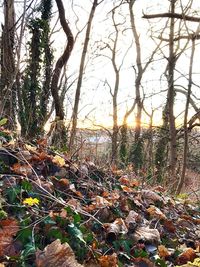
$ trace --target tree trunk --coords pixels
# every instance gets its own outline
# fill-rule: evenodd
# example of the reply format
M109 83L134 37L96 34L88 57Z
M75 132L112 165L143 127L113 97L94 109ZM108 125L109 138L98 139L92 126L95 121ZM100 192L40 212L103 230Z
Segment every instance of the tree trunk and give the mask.
M178 194L180 193L185 181L185 174L187 166L187 162L188 146L188 126L187 128L188 120L188 115L190 100L192 85L192 77L193 63L195 48L195 39L193 39L192 42L192 48L190 61L189 70L189 78L188 89L188 93L186 103L184 118L184 142L183 159L183 163L181 176L177 187L176 193Z
M0 116L8 118L8 122L7 126L10 128L15 128L15 120L16 98L16 94L14 82L15 64L14 53L15 31L15 17L14 0L4 0L4 24L2 29L1 52L1 72L0 91L1 95L0 104Z
M54 131L52 139L54 144L57 145L61 145L61 143L66 143L66 131L64 123L64 112L63 108L62 103L60 100L60 98L58 90L58 84L62 68L67 62L71 54L72 48L73 50L74 40L73 35L65 17L65 12L62 0L56 0L57 7L58 7L60 23L67 37L68 42L63 54L62 55L57 61L53 72L53 75L51 83L51 91L54 103L55 103L55 113L56 117L55 121L54 126L51 131Z
M69 150L71 151L73 147L76 134L76 132L78 113L79 103L81 90L83 77L85 65L85 61L88 47L90 36L91 29L92 23L96 8L98 4L98 0L94 0L93 3L90 13L87 26L86 32L83 49L81 59L79 71L79 73L77 85L74 104L72 116L72 125L70 139L69 146Z
M176 130L174 112L174 101L175 97L174 80L174 73L176 60L174 50L174 28L175 20L173 16L172 16L170 20L170 28L169 45L169 49L168 70L168 93L167 97L168 107L169 125L170 135L170 180L171 182L175 181L176 171L177 156L176 135ZM175 0L171 0L171 14L175 14Z
M135 42L136 50L136 66L137 66L135 83L135 88L136 100L135 98L137 110L135 120L135 142L138 142L140 137L141 131L141 124L142 108L142 104L140 90L141 82L144 71L143 67L142 69L141 54L141 47L140 42L139 35L137 31L135 23L135 19L133 11L133 6L135 2L135 0L131 0L129 3L129 8L131 24L131 27L133 34Z
M112 159L111 159L114 164L118 163L117 162L118 156L118 135L119 131L118 122L118 116L117 103L117 99L119 87L119 71L116 67L116 65L115 58L113 62L115 71L115 85L113 97L113 125L112 142ZM117 51L113 50L114 53Z

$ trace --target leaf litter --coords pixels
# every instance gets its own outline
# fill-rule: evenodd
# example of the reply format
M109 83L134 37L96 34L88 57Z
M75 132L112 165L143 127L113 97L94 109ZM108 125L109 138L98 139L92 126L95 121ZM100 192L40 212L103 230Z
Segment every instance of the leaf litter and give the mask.
M30 145L15 143L7 143L3 144L4 155L1 159L1 164L0 187L1 200L0 205L0 266L23 266L74 267L78 266L91 267L128 267L137 266L144 267L159 266L163 267L168 266L200 266L200 204L187 198L182 199L173 197L167 194L161 186L151 187L142 183L145 177L138 177L134 174L127 175L125 171L115 169L109 170L98 168L94 163L74 161L66 154L61 154L54 151L47 146L47 142L38 141L35 145Z

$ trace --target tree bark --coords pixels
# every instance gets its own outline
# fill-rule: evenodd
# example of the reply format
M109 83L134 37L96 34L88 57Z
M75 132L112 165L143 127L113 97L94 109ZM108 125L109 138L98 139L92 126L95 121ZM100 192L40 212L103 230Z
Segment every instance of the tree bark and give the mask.
M188 126L187 128L188 120L188 115L190 100L192 85L192 77L193 63L195 48L195 40L192 40L192 47L190 60L189 71L189 76L188 91L186 103L184 118L184 141L183 160L182 171L181 175L177 188L176 193L178 194L180 193L185 181L185 176L187 165L188 144Z
M74 104L72 116L72 125L70 137L69 148L70 152L72 149L74 144L76 133L77 122L78 114L79 103L81 90L83 77L85 65L85 62L87 51L90 38L90 35L92 23L96 8L98 4L98 0L94 0L93 3L90 13L87 26L84 44L82 53L80 65L79 69L79 73L76 91Z
M16 99L16 95L15 86L13 80L14 80L15 66L14 50L15 34L15 17L14 0L4 0L4 23L2 31L1 50L1 74L0 91L1 95L0 104L0 117L4 116L8 118L8 122L7 126L10 128L15 128L15 119Z
M56 116L58 120L63 120L64 118L64 113L62 103L60 100L58 89L58 82L60 77L61 71L63 67L67 62L71 54L72 48L73 50L74 40L73 35L65 17L65 12L62 0L56 0L57 7L58 7L60 23L66 35L67 39L68 42L64 52L61 56L57 61L53 72L53 75L51 83L51 91L53 99L55 104L55 108Z
M168 109L169 122L170 138L170 181L174 181L176 173L177 154L176 139L176 130L174 112L174 101L175 97L174 80L174 73L176 60L174 50L174 30L175 20L174 16L171 16L170 23L170 28L169 45L169 49L168 70L168 93L167 97ZM171 0L171 14L175 14L175 0Z
M136 28L134 15L133 12L133 6L135 2L135 0L130 0L129 5L129 10L131 23L131 27L133 34L135 42L136 50L136 63L137 67L135 83L135 89L136 99L135 99L137 111L135 119L135 142L138 142L140 137L141 131L141 124L142 108L142 104L140 90L141 82L144 71L143 67L142 69L141 51L141 47L140 42L139 35Z
M118 139L119 128L118 123L118 111L117 107L118 103L117 99L118 95L119 88L120 74L119 76L120 71L120 67L118 67L116 62L117 44L119 35L119 31L117 25L117 24L115 21L115 11L113 8L112 13L112 18L115 29L115 37L113 46L112 51L112 63L115 74L115 83L113 93L111 92L112 97L113 115L112 142L112 156L111 160L113 164L117 164L118 156L118 143L117 145Z

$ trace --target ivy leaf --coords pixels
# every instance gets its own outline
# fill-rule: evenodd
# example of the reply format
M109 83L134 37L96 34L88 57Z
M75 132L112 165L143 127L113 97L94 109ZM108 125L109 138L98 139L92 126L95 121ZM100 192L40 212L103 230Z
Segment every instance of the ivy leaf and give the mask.
M17 238L17 240L19 240L24 244L25 244L30 241L32 232L31 228L23 228L23 229L19 231Z
M36 248L35 250L35 246L31 243L27 243L29 244L26 244L25 248L22 252L22 254L21 252L22 257L26 258L31 255L35 254Z
M0 127L6 124L8 120L7 118L4 118L0 120Z
M55 226L56 227L52 227L48 232L48 237L49 237L61 240L63 239L63 235L59 228Z
M44 220L43 222L46 224L54 225L57 223L53 220L52 220L50 216L47 216Z
M68 226L68 231L71 235L75 237L81 241L85 244L86 243L84 239L83 240L83 235L81 231L72 223L69 225Z
M5 191L8 199L10 203L16 203L17 197L20 192L21 192L21 188L20 190L19 186L14 186L16 187L11 187L6 189Z
M73 218L74 220L74 224L80 223L81 221L81 216L78 214L74 214Z
M30 192L32 189L32 185L29 181L25 180L23 180L22 183L22 189L28 192Z

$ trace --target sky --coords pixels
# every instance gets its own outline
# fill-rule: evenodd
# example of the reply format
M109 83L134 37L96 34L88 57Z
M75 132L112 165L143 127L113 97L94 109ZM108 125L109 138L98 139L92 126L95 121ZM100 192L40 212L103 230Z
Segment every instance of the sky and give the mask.
M112 101L109 89L105 82L106 80L113 89L115 80L114 72L110 58L111 54L109 49L104 48L106 43L112 45L111 39L115 34L110 11L113 7L113 0L104 0L97 8L93 22L84 77L81 92L79 119L79 127L94 127L95 125L112 126ZM120 85L118 97L118 106L119 124L120 124L127 109L129 109L135 97L135 89L134 84L135 76L134 69L136 57L134 41L132 33L130 29L130 24L127 5L123 5L116 16L116 20L120 22L125 21L124 25L120 27L120 38L118 42L117 63L119 65L124 61L120 73ZM163 56L168 57L168 47L163 43L162 51L156 55L154 61L147 70L142 81L142 95L145 96L144 105L149 114L154 110L154 125L161 125L162 110L166 100L167 83L163 74L166 68L167 60ZM83 29L78 36L70 58L66 68L66 74L68 78L68 85L77 79L85 33L85 26L87 22L91 6L91 0L75 0L71 1L64 1L66 17L75 37L78 31ZM166 12L169 4L169 0L147 0L136 0L134 7L134 13L138 32L140 36L142 57L142 62L145 63L156 45L150 36L152 31L154 37L158 37L162 28L166 20L153 20L149 22L142 18L143 13L149 14ZM189 65L190 49L188 49L177 62L176 83L187 88L187 78ZM61 55L66 45L66 38L58 22L55 33L51 36L55 53L55 60ZM76 87L76 81L67 92L65 104L65 109L67 116L67 120L71 119L71 115ZM185 103L185 97L178 93L176 97L175 112L176 116L178 116L177 123L182 124L181 119L183 115ZM195 52L194 71L193 79L199 85L199 80L200 61L198 57L200 50L198 45ZM195 16L200 16L200 1L195 0L193 5ZM144 114L142 120L144 126L148 125L149 120L148 116ZM132 114L128 121L130 126L134 126L134 114ZM193 92L200 98L199 87L193 87ZM193 32L198 27L197 22L191 25ZM57 16L55 12L55 18L52 22L52 27L56 20ZM184 42L180 42L180 48L184 47ZM165 38L169 36L166 28ZM183 0L182 3L190 2L189 0ZM153 39L158 43L158 39ZM73 10L71 5L73 1ZM56 12L56 5L54 9Z
M115 79L113 69L109 58L111 54L109 53L108 49L103 49L97 50L97 46L102 48L105 42L111 44L110 37L111 33L114 34L111 18L109 11L112 9L113 1L105 0L98 8L94 19L90 42L90 48L88 52L90 55L86 68L82 89L80 107L79 124L88 127L91 119L96 124L107 126L112 126L112 101L108 86L104 85L106 79L113 89ZM126 21L121 30L123 32L118 43L118 64L121 64L122 59L127 52L120 74L120 88L118 98L118 105L119 123L121 123L126 110L130 107L135 97L134 81L135 77L133 68L136 56L135 52L135 48L131 33L127 7L123 6L118 14L117 19L120 23L125 18ZM154 125L161 125L162 110L166 100L166 95L167 83L163 74L166 68L167 60L163 58L163 54L161 53L155 57L155 61L148 69L143 79L142 84L145 96L144 104L149 114L154 108ZM169 1L161 1L157 0L151 1L139 0L135 2L134 11L138 32L140 36L142 56L142 61L145 63L155 46L155 44L150 37L150 27L152 27L153 35L158 36L160 30L163 26L165 22L158 19L151 22L151 24L146 20L142 18L143 13L156 13L167 12ZM177 84L187 87L187 77L189 65L190 50L188 49L183 55L177 63L177 68L180 73L177 72L175 76ZM83 43L84 37L84 31L78 38L73 52L69 62L69 73L77 73L79 67L81 50L80 43ZM79 18L78 27L81 28L87 21L91 5L89 1L84 1L84 8L82 5L83 1L74 0L74 9ZM177 93L176 100L175 113L178 117L177 124L181 124L185 105L185 97ZM193 78L198 84L199 80L200 62L197 57L200 51L198 45L195 52L194 73ZM74 85L68 93L68 100L65 105L69 111L70 109L76 87ZM65 9L69 11L65 16L69 16L69 21L74 33L77 32L73 24L74 18L74 14L70 12L70 6L69 2ZM143 126L147 125L149 121L149 117L143 114ZM195 1L194 10L200 10L200 5L199 1ZM134 115L129 116L129 124L134 126ZM168 47L162 48L165 57L168 56ZM193 88L194 93L198 95L198 88ZM195 30L198 25L194 24L191 29ZM180 42L180 47L184 47L184 42ZM90 120L84 119L88 116ZM168 38L168 33L164 36ZM128 53L127 48L130 48ZM193 114L191 109L190 114ZM68 112L70 118L70 111Z

